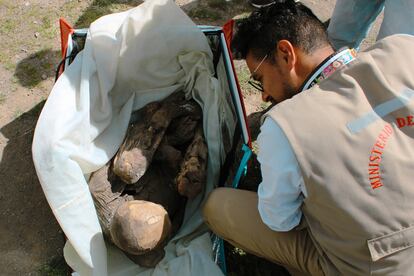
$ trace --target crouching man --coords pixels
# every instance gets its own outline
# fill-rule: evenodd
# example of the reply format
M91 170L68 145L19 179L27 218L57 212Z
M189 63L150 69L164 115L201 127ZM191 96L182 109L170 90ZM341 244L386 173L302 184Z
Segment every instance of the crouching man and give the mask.
M213 191L204 206L205 221L214 232L238 248L284 266L293 274L324 275L414 275L414 125L413 120L414 112L414 36L396 35L385 38L357 57L353 50L345 49L334 52L329 42L323 25L307 7L292 0L279 2L253 12L250 17L241 21L231 46L236 55L245 59L251 73L250 83L262 92L262 100L277 103L265 116L258 139L259 149L258 157L263 179L257 193L220 187Z

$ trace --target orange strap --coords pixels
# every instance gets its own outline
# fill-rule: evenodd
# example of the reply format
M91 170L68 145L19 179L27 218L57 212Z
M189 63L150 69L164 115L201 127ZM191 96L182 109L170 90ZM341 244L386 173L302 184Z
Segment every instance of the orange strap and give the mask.
M68 36L74 33L74 30L70 24L68 23L62 18L60 18L59 21L60 28L61 42L61 48L62 60L66 60L65 59L66 57L66 53L68 46ZM65 62L63 61L63 64L58 69L57 76L56 78L62 74L64 70L64 68Z

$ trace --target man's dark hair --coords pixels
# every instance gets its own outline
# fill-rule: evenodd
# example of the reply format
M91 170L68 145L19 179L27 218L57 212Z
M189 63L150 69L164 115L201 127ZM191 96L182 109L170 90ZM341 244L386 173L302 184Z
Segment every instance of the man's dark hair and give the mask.
M248 52L250 51L256 59L260 59L267 55L274 61L273 55L277 44L280 40L285 39L289 41L294 46L308 54L321 47L330 45L325 27L321 21L315 16L311 10L299 2L297 3L293 0L280 0L267 7L261 8L255 11L248 17L237 22L235 35L232 41L232 51L235 58L240 58L245 59Z

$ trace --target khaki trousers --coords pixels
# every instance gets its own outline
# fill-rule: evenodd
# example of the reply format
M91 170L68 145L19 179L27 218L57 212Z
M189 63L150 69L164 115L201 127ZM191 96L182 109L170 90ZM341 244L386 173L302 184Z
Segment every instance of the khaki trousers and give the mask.
M293 275L324 275L319 262L319 255L306 229L296 231L294 230L287 232L276 232L267 227L262 221L258 211L258 202L257 193L244 190L240 190L228 188L216 188L209 196L203 208L204 220L213 232L236 247L242 249L247 252L266 259L272 262L282 265Z

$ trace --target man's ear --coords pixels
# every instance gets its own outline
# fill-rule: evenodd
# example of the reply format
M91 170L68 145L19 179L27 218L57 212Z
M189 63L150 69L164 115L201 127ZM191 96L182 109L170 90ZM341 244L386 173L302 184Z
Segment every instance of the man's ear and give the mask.
M277 43L276 50L279 63L279 64L283 66L290 71L295 66L297 59L296 53L294 48L292 44L287 40L281 40Z

